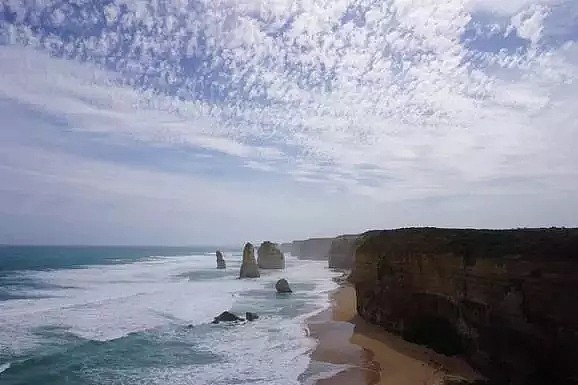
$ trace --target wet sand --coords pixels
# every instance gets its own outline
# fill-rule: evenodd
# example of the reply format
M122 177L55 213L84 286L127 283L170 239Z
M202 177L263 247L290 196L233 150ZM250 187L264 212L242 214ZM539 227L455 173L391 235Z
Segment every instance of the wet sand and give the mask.
M443 356L421 346L409 343L373 325L367 323L357 315L355 289L347 283L332 294L333 308L307 321L312 336L318 339L318 345L312 356L312 360L336 364L350 365L351 367L330 378L317 381L316 385L440 385L447 374L470 379L478 378L475 372L461 359Z

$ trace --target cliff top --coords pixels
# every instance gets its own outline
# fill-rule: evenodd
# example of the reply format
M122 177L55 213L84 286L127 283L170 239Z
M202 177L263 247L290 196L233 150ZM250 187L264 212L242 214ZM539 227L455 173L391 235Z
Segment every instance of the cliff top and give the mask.
M381 252L425 253L450 253L463 256L467 258L522 257L530 259L534 258L565 259L578 257L578 228L529 228L500 230L480 229L458 229L426 227L422 228L406 228L391 230L380 230L370 231L363 234L363 239L357 251L362 253Z

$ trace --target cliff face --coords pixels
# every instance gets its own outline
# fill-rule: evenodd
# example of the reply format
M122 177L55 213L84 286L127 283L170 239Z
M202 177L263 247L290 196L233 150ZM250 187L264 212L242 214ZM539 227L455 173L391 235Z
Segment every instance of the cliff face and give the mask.
M345 235L335 238L332 242L328 254L328 263L330 268L347 269L353 268L355 251L361 239L359 235Z
M377 232L366 236L356 251L353 279L356 285L358 310L362 317L412 341L427 345L445 354L462 354L495 384L531 385L546 384L578 384L578 252L578 229L534 229L493 231L487 230L428 229L403 229Z
M293 241L292 246L292 255L295 255L302 259L327 259L327 258L331 244L334 238L312 238L312 239Z
M292 243L281 243L281 244L279 247L281 251L281 252L286 253L292 253Z

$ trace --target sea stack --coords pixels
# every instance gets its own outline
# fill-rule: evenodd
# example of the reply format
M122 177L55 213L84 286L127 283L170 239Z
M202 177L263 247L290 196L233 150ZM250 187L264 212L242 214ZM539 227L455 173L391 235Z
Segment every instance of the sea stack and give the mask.
M223 256L222 252L219 250L216 251L217 265L217 269L225 269L226 267L226 263Z
M264 269L285 269L285 262L284 255L279 248L278 245L269 241L264 241L260 246L258 250L258 264L259 268Z
M246 243L243 252L243 258L241 267L240 272L240 278L256 278L260 277L259 269L254 255L254 246L250 243Z

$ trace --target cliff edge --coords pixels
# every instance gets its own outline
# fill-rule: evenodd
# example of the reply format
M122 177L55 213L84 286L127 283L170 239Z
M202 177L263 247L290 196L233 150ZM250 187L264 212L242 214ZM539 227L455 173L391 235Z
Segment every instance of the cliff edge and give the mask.
M362 238L358 235L343 235L336 237L332 242L328 254L328 264L330 268L343 269L352 269L354 264L355 251Z
M578 229L558 229L480 230L458 229L412 228L373 232L364 236L355 253L355 264L352 276L356 288L358 311L361 317L411 341L429 346L446 355L461 354L494 384L530 385L578 384L578 309L576 297L578 290Z

